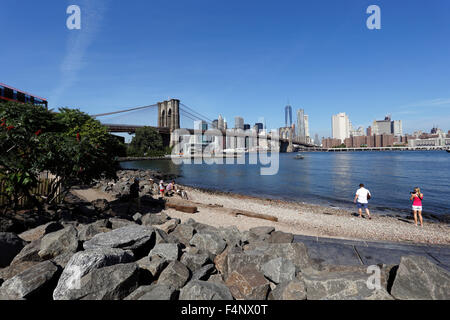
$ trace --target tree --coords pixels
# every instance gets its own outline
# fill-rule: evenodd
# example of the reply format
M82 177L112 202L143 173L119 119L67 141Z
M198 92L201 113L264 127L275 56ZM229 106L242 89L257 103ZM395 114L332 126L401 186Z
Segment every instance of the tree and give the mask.
M41 202L53 203L59 199L58 195L65 195L73 185L82 184L89 184L93 181L102 177L115 178L118 165L115 158L120 147L118 140L109 134L104 126L86 114L78 110L60 109L60 113L53 113L42 107L29 104L23 104L10 102L0 104L0 118L1 122L0 133L0 178L6 185L4 194L9 200L11 206L15 209L21 197L29 197L38 207ZM36 186L38 179L38 173L47 171L56 176L49 186L48 198L43 199L31 193L32 188Z
M160 156L164 155L167 151L163 146L163 142L161 136L157 131L157 130L151 127L143 127L137 129L128 149L128 156Z

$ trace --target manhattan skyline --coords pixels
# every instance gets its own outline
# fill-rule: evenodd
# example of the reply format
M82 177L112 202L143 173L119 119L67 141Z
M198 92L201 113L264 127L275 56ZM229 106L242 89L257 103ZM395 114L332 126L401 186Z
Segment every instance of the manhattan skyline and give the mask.
M9 35L0 60L2 73L0 81L48 99L50 108L75 107L92 114L151 104L171 98L177 98L211 118L221 113L229 121L239 114L248 123L255 123L263 116L270 128L284 127L284 107L288 97L293 111L303 108L308 116L311 135L330 136L330 117L339 112L346 112L357 126L369 126L374 119L381 119L387 114L403 121L403 132L429 131L434 124L445 130L450 129L450 51L448 14L450 5L449 1L395 1L377 1L382 13L382 30L368 30L366 25L368 1L256 1L238 2L198 1L194 3L154 1L134 1L128 4L102 0L93 2L85 0L55 2L47 1L40 2L3 0L3 6L8 9L0 12L0 25ZM82 30L68 30L65 23L67 18L66 9L69 4L79 4L82 14Z

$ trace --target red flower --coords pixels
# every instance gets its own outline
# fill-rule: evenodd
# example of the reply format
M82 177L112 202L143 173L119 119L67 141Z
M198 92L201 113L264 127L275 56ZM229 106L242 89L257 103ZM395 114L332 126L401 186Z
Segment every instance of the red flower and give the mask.
M79 140L80 142L80 133L77 133L76 137L78 142Z
M39 136L41 134L42 130L40 129L34 133L36 134L34 135Z
M2 127L6 125L6 119L4 118L0 120L2 121L2 122L0 126Z
M10 131L10 130L15 128L15 127L11 125L7 127L7 130Z

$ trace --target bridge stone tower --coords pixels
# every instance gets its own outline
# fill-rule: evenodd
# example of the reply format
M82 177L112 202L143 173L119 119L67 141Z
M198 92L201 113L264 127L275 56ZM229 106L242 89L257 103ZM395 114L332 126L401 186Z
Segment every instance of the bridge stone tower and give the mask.
M162 102L158 102L158 127L168 128L171 132L176 129L180 129L180 115L179 108L180 100L174 99L170 99L172 100Z

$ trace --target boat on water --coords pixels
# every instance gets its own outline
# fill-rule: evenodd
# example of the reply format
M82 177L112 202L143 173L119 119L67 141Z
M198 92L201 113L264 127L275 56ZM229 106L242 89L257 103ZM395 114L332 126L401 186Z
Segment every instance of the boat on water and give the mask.
M449 153L450 153L450 149L445 150Z
M296 159L304 159L304 156L300 154L298 154L293 158Z

